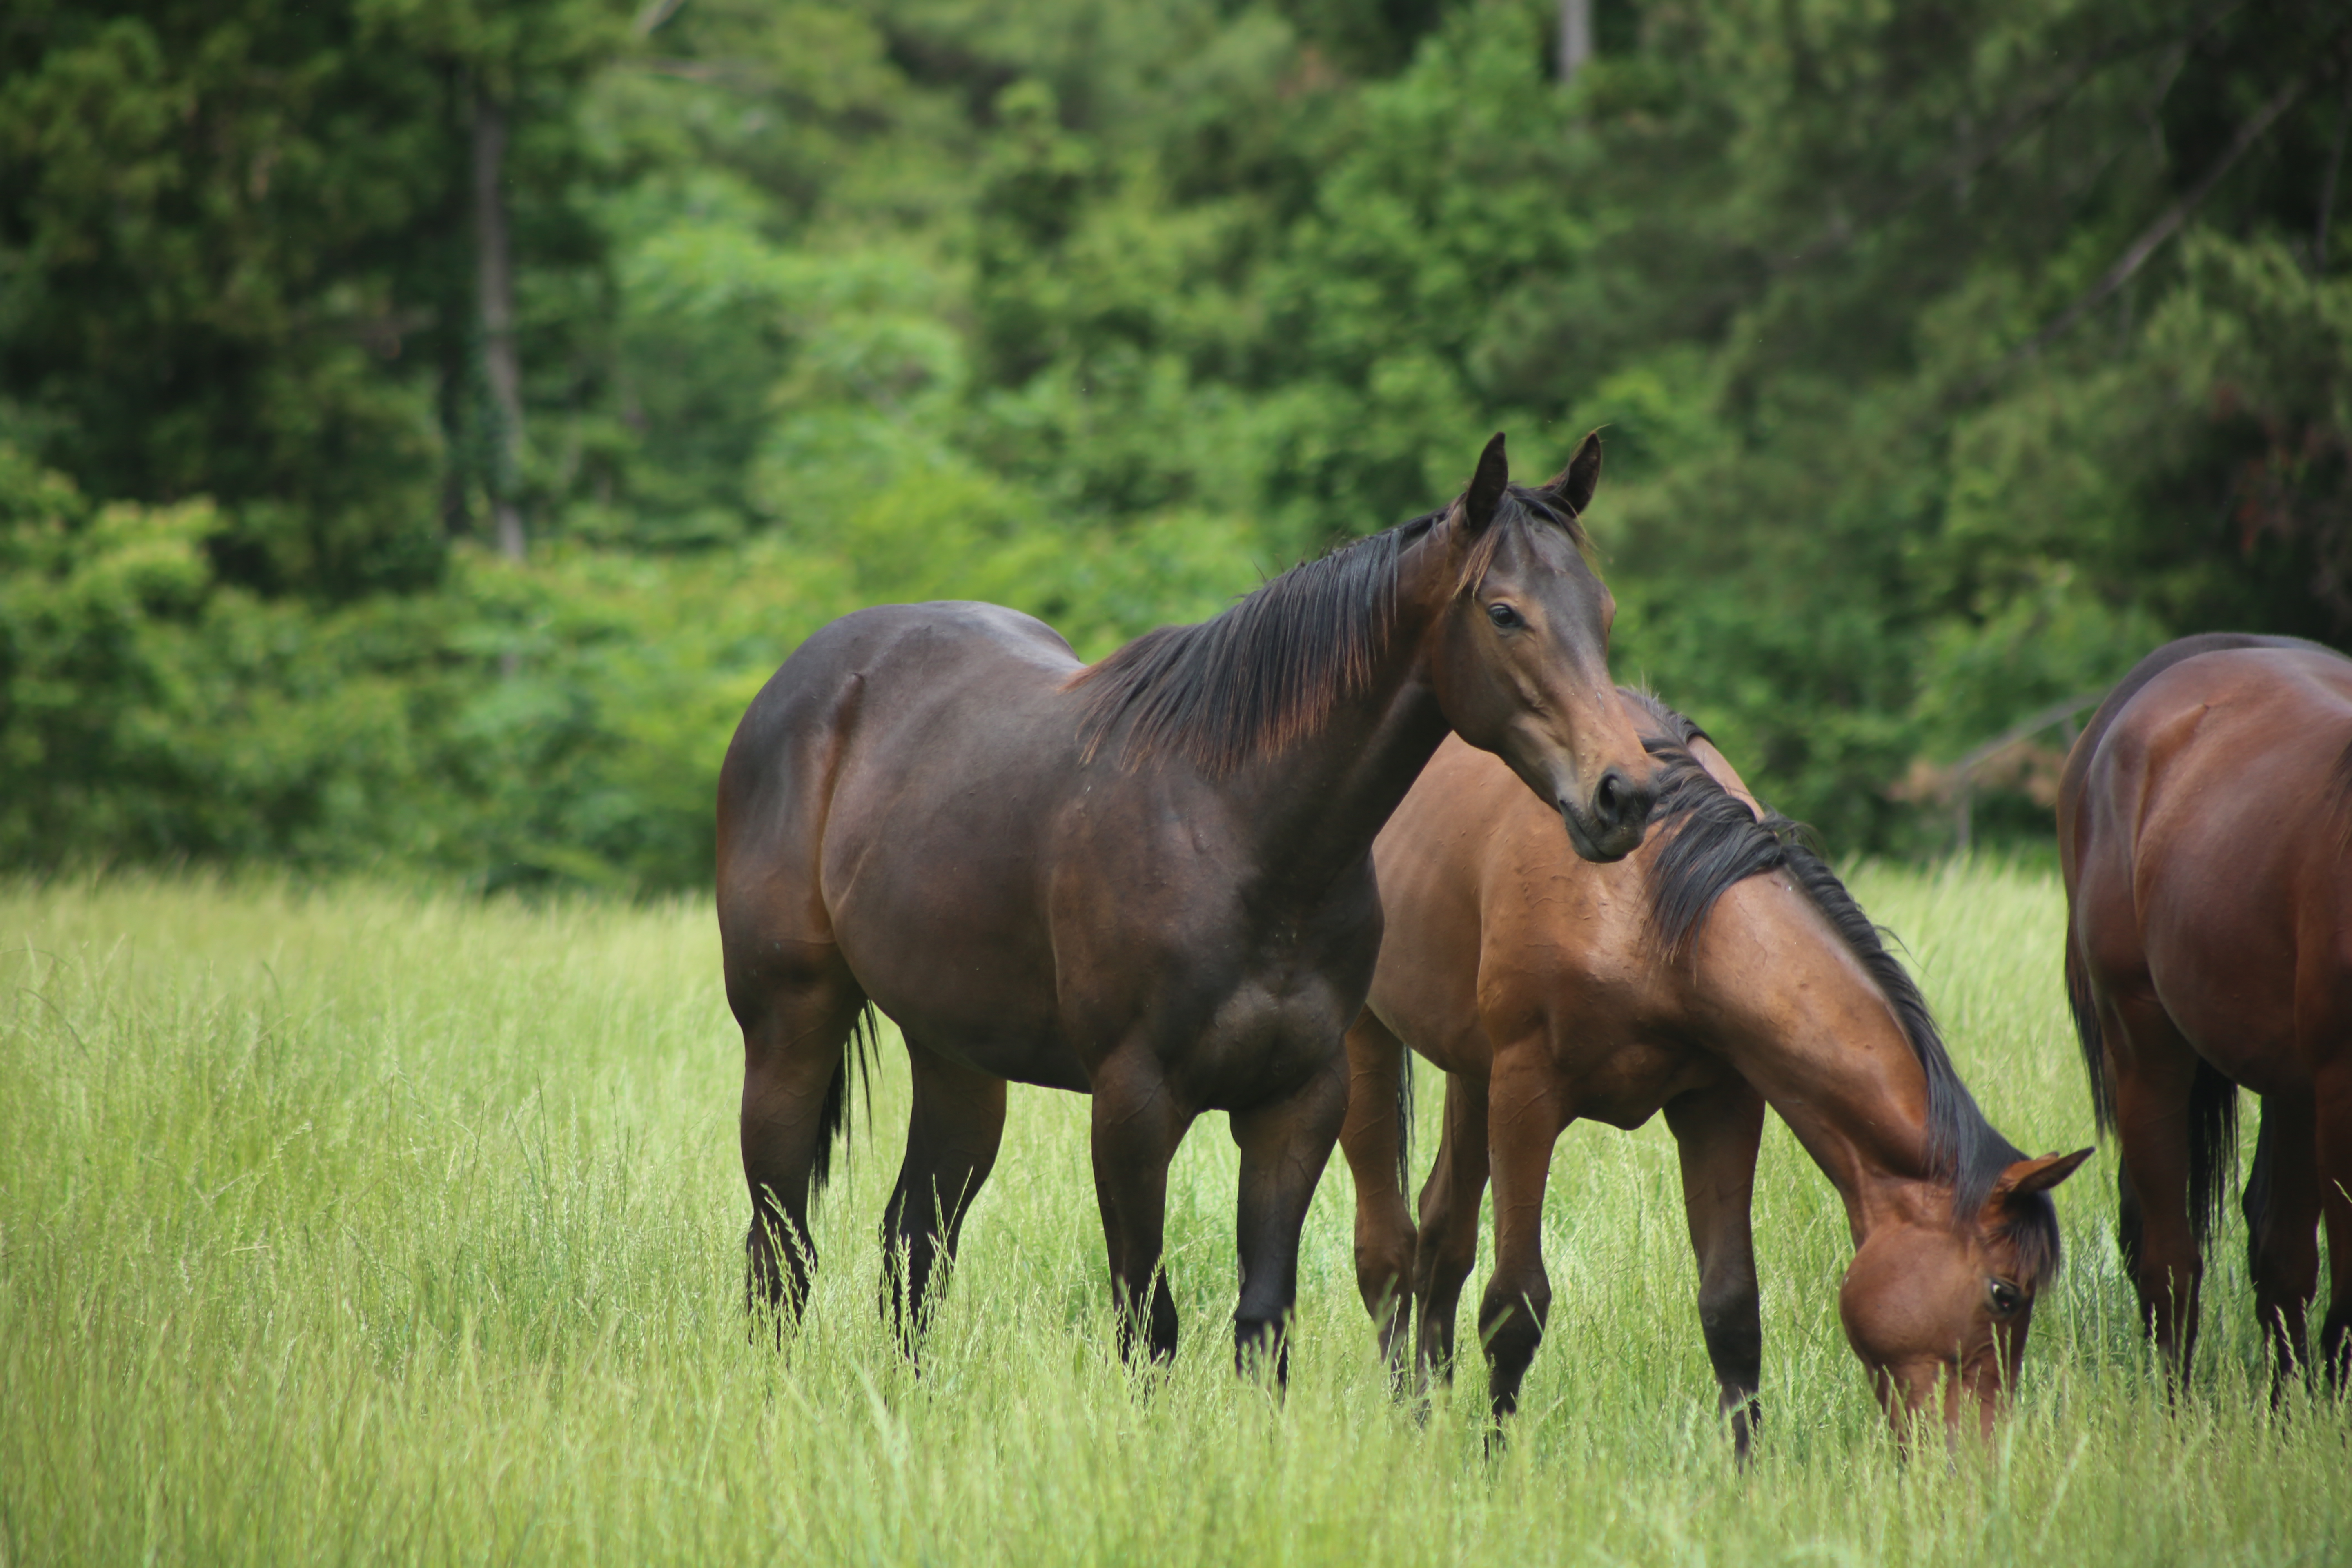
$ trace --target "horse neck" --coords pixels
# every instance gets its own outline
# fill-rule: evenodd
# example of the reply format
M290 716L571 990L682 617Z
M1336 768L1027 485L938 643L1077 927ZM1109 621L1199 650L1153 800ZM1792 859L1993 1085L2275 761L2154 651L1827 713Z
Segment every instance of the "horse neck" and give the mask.
M1840 1194L1856 1247L1881 1226L1894 1223L1933 1223L1948 1211L1949 1183L1937 1176L1927 1073L1885 994L1812 903L1778 874L1749 878L1727 890L1699 935L1689 969L1698 1014L1710 1022L1717 1047L1772 1105Z
M1369 858L1373 841L1450 731L1431 678L1428 649L1452 594L1453 564L1443 527L1405 548L1398 562L1394 620L1383 648L1364 688L1339 700L1314 731L1250 762L1230 781L1240 817L1261 847L1259 865L1295 876L1318 894L1334 876Z

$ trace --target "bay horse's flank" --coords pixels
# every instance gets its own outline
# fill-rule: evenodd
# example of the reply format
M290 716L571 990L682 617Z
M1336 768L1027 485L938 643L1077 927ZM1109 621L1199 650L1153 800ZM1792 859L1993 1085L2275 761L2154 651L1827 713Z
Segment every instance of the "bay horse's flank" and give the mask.
M740 1142L753 1215L747 1243L751 1302L796 1315L814 1261L806 1218L811 1182L843 1117L856 1021L870 1005L900 1026L915 1089L907 1152L884 1219L884 1310L912 1348L931 1282L997 1154L1009 1079L1091 1093L1093 1160L1123 1352L1142 1333L1155 1357L1173 1354L1176 1312L1160 1268L1168 1161L1202 1110L1225 1109L1241 1152L1236 1358L1270 1349L1279 1373L1304 1214L1346 1108L1342 1029L1361 1004L1380 936L1370 848L1377 830L1449 730L1505 756L1580 854L1621 857L1643 837L1654 768L1611 692L1604 655L1612 602L1582 557L1576 522L1598 477L1597 437L1545 487L1510 486L1498 436L1456 503L1285 574L1205 624L1154 632L1089 669L1042 622L993 605L943 604L861 610L812 636L750 706L721 768L718 903L730 999L746 1040Z
M1761 1348L1748 1208L1765 1103L1776 1106L1843 1196L1858 1253L1839 1294L1843 1323L1898 1430L1937 1408L1953 1425L1971 1407L1987 1426L2016 1374L2036 1290L2057 1268L2060 1237L2046 1193L2088 1153L2028 1160L1988 1124L1958 1076L1915 984L1834 874L1787 821L1759 807L1701 731L1651 698L1622 696L1659 769L1660 795L1649 843L1615 866L1586 866L1553 854L1483 757L1443 747L1375 849L1388 927L1368 1007L1349 1036L1353 1092L1343 1142L1358 1186L1358 1283L1392 1362L1401 1362L1414 1313L1420 1373L1450 1366L1457 1295L1475 1258L1479 1192L1493 1173L1496 1261L1477 1317L1496 1415L1508 1414L1543 1331L1551 1293L1541 1254L1541 1196L1554 1141L1579 1117L1634 1128L1663 1108L1681 1150L1687 1219L1699 1267L1701 1324L1739 1453L1748 1449ZM1393 1103L1406 1043L1448 1072L1444 1136L1415 1226L1403 1205Z
M2296 638L2220 632L2175 641L2147 655L2107 697L2070 752L2061 783L2057 828L2069 905L2065 978L2100 1131L2118 1139L2119 1240L2148 1328L2178 1387L2192 1367L2205 1247L2235 1161L2239 1088L2263 1096L2263 1121L2243 1198L2257 1318L2272 1354L2273 1401L2311 1359L2306 1318L2318 1284L2317 1233L2324 1219L2330 1247L2330 1304L2321 1331L2320 1359L2337 1384L2352 1368L2352 659Z

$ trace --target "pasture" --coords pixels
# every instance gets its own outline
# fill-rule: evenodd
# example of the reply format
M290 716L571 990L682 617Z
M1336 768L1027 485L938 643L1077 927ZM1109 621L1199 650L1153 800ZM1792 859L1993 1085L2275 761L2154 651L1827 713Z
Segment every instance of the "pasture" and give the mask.
M816 1228L823 1258L809 1320L781 1351L746 1337L734 1109L741 1074L708 904L492 903L368 885L127 879L0 887L0 1562L1078 1563L2306 1563L2352 1560L2352 1415L2322 1397L2268 1411L2234 1206L2214 1248L2194 1392L2168 1412L2113 1249L2113 1151L2058 1192L2069 1266L2035 1315L2021 1404L1993 1446L1902 1465L1837 1324L1834 1287L1850 1249L1832 1192L1775 1121L1766 1133L1756 1220L1764 1291L1764 1427L1755 1465L1734 1471L1700 1342L1671 1140L1579 1124L1557 1153L1545 1226L1558 1299L1507 1447L1484 1452L1482 1378L1471 1372L1420 1421L1391 1397L1353 1286L1345 1167L1327 1170L1307 1230L1292 1385L1286 1400L1230 1373L1234 1153L1219 1115L1196 1123L1171 1173L1168 1258L1184 1334L1171 1370L1132 1373L1118 1362L1079 1099L1015 1087L1003 1159L977 1205L917 1377L876 1319L877 1229L904 1132L906 1071L890 1034ZM1855 872L1855 893L1903 942L1991 1120L2032 1153L2089 1142L2090 1111L2058 982L2062 897L2047 873L1983 863ZM1424 1068L1416 1185L1434 1138L1435 1075Z

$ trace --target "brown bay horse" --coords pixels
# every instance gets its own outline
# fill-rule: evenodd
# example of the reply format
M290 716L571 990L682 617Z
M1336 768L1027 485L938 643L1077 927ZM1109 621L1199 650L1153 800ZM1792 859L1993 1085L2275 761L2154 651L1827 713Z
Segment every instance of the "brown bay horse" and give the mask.
M2310 1356L2305 1320L2318 1283L2317 1230L2325 1217L2332 1283L2319 1351L2332 1382L2342 1383L2352 1357L2352 661L2321 646L2289 638L2212 633L2171 643L2145 658L2106 698L2068 755L2057 810L2069 911L2065 972L2100 1129L2119 1138L2122 1252L2175 1388L2186 1386L2196 1341L2204 1243L2223 1187L2233 1172L2238 1089L2262 1096L2261 1131L2243 1198L2257 1318L2273 1356L2274 1401Z
M1499 435L1455 503L1284 574L1209 622L1153 632L1089 668L1044 623L996 605L940 604L864 609L819 630L751 704L726 756L718 797L718 902L728 995L746 1042L740 1143L753 1214L748 1239L750 1299L797 1315L814 1264L806 1208L845 1120L855 1030L869 1004L898 1022L912 1062L913 1102L906 1154L885 1218L883 1310L912 1349L931 1280L998 1153L1008 1079L1090 1093L1093 1165L1124 1354L1141 1331L1155 1359L1174 1354L1176 1310L1160 1267L1167 1173L1179 1140L1203 1110L1225 1109L1239 1150L1237 1358L1269 1350L1280 1375L1302 1224L1347 1107L1343 1032L1369 987L1381 922L1370 858L1373 837L1448 731L1500 754L1576 854L1614 858L1642 840L1655 768L1614 699L1605 661L1612 599L1583 560L1580 516L1599 476L1597 437L1544 487L1509 485Z
M2056 1269L2060 1239L2048 1193L2091 1152L2027 1160L1986 1122L1954 1068L1919 993L1838 879L1784 820L1760 810L1723 756L1688 720L1631 690L1622 699L1662 771L1650 841L1615 865L1584 865L1559 852L1508 774L1469 748L1444 745L1381 836L1375 856L1387 925L1368 1007L1347 1037L1353 1089L1342 1144L1356 1183L1358 1285L1399 1373L1415 1318L1414 1366L1450 1373L1458 1294L1475 1261L1480 1195L1492 1170L1496 1258L1476 1317L1496 1418L1510 1413L1546 1324L1552 1292L1542 1258L1542 1199L1555 1141L1579 1117L1632 1130L1663 1109L1679 1150L1703 1333L1740 1456L1748 1449L1762 1348L1749 1209L1765 1106L1776 1108L1843 1198L1856 1253L1838 1296L1843 1324L1899 1436L1922 1417L1988 1426L2016 1375L2037 1290ZM1406 1046L1447 1073L1442 1143L1413 1221L1402 1189Z

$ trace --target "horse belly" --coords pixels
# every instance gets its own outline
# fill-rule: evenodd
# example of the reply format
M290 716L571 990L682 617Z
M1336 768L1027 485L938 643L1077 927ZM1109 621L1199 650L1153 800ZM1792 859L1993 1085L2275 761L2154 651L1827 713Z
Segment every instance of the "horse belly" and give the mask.
M1018 837L990 842L956 830L957 813L932 813L929 831L907 822L884 826L895 841L890 870L873 868L835 904L835 923L844 955L866 996L914 1043L985 1073L1025 1083L1084 1090L1086 1071L1059 1028L1054 953L1034 889L1034 846Z

